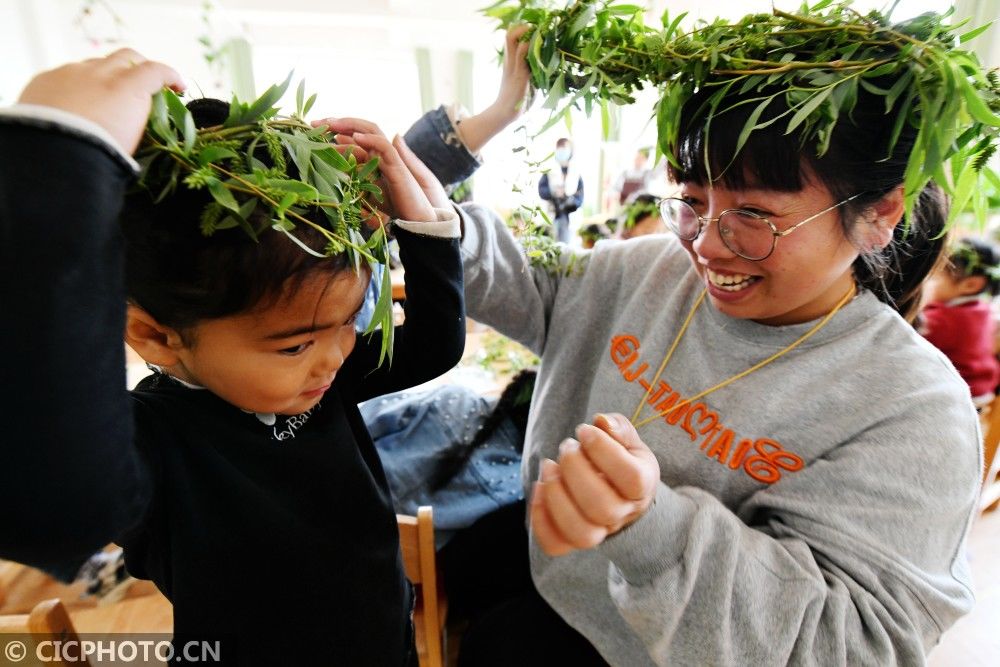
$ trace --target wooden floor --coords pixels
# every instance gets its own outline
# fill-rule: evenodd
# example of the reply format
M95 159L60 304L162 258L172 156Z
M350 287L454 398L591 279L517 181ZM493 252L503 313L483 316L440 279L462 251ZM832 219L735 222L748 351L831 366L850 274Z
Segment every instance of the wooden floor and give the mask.
M977 601L972 613L961 619L945 634L939 646L932 651L929 657L929 667L996 667L1000 662L1000 509L979 517L973 527L968 550Z

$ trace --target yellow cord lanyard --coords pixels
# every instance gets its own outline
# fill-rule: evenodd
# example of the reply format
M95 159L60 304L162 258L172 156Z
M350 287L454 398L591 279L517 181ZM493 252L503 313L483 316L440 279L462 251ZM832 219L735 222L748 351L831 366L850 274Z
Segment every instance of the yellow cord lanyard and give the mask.
M850 288L830 312L808 331L786 347L762 361L739 373L697 394L647 418L637 421L648 399L688 328L697 310L704 300L708 289L703 290L690 310L677 335L673 341L646 392L632 415L631 421L637 429L642 426L658 419L669 416L673 412L691 403L744 377L778 359L798 346L819 331L855 294L854 284Z

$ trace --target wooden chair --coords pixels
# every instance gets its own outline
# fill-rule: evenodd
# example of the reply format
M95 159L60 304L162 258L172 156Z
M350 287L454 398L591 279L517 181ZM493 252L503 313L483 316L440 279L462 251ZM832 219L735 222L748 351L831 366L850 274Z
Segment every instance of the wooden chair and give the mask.
M1000 393L982 414L984 440L983 444L984 452L983 486L980 498L980 510L985 513L994 510L1000 503L1000 456L998 456L998 444L1000 444Z
M416 637L416 643L420 667L444 667L444 629L447 607L442 588L437 576L433 518L433 511L429 505L418 508L417 516L397 515L404 569L408 578L415 587L416 600L413 617Z
M22 564L11 561L0 560L0 610L8 600L9 592L12 588L14 583L26 567Z
M65 642L80 641L66 609L60 599L45 600L35 606L29 614L0 616L0 634L13 633L32 635L43 634L54 640ZM65 656L73 661L54 660L44 663L68 667L72 665L82 665L87 666L91 664L84 656L74 651ZM25 641L29 645L24 647L26 664L37 664L35 651L37 645ZM45 658L56 656L54 649L43 651ZM4 643L5 649L11 645L0 637L0 643ZM16 659L14 655L5 655L12 661Z

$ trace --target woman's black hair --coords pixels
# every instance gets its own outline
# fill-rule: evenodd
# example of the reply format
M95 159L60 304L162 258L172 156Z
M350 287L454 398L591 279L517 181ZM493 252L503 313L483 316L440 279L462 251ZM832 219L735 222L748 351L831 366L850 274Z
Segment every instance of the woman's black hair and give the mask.
M854 238L855 227L864 216L876 202L903 183L906 165L916 140L917 128L905 123L891 154L887 148L896 116L885 114L884 98L859 88L855 110L835 124L826 153L817 157L813 142L803 143L802 126L786 135L787 116L751 133L739 153L735 153L740 133L756 105L749 101L769 92L750 92L725 98L708 129L703 111L713 89L700 90L686 102L681 111L682 119L676 159L681 167L669 166L670 177L676 182L709 183L709 170L705 158L706 133L712 180L732 189L758 188L789 192L801 191L812 174L830 191L835 202L861 195L841 207L841 221L848 239ZM921 285L943 254L948 203L942 190L932 182L920 193L910 217L896 225L891 243L881 249L863 248L853 267L856 280L911 321L919 308ZM762 124L789 110L782 95L777 95L757 122Z
M978 276L983 276L986 280L986 285L983 291L994 297L1000 292L1000 248L984 240L973 238L962 238L952 244L948 257L948 268L953 275L960 279Z
M255 241L241 229L225 229L208 236L201 234L199 220L206 205L212 201L208 192L180 186L156 204L153 192L137 189L126 196L120 220L125 242L126 290L129 301L144 309L161 324L177 330L187 343L190 328L202 321L229 316L272 304L315 272L336 275L351 267L345 254L322 259L306 253L282 233L271 230L267 221L250 219L264 228ZM220 125L227 118L229 105L221 100L201 99L188 103L197 127ZM326 240L311 227L301 223L292 233L309 247L323 249ZM265 150L254 155L267 164L272 163Z

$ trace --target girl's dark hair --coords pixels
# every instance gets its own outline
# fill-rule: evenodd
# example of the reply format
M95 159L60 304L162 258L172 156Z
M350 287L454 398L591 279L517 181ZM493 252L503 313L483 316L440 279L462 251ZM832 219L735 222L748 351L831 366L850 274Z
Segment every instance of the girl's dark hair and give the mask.
M994 297L1000 292L1000 249L993 244L980 239L970 238L963 238L956 241L951 247L948 258L948 269L959 279L978 276L986 277L986 286L983 291Z
M802 127L785 135L788 115L765 127L753 131L739 153L735 154L741 130L756 106L752 99L767 95L769 91L726 97L708 129L703 110L713 89L701 89L682 106L677 158L680 168L669 166L670 177L677 182L709 183L709 173L705 163L705 140L708 133L708 161L713 179L731 189L758 188L789 192L801 191L812 173L830 192L836 202L861 194L840 208L842 224L849 240L854 238L854 228L873 204L904 182L905 167L916 140L917 128L905 123L891 154L887 148L896 116L885 114L884 97L859 89L857 103L851 115L839 119L832 132L828 151L817 157L814 142L803 142ZM942 255L946 242L944 233L948 204L942 189L931 182L919 195L910 217L896 225L891 243L883 249L859 248L861 252L853 267L856 280L911 321L919 308L921 285ZM761 124L788 111L782 95L776 96L757 122Z
M155 193L137 189L127 195L120 218L125 241L126 287L128 300L150 313L160 324L176 329L183 337L188 336L190 328L201 321L229 316L272 304L315 272L336 275L350 267L345 254L321 259L306 253L283 234L272 230L265 223L256 243L241 229L225 229L208 236L201 234L199 222L203 210L212 200L208 192L179 186L158 203L154 203ZM199 99L188 104L198 128L222 124L227 117L229 105L219 100ZM310 248L324 248L325 239L308 225L301 224L292 232ZM272 163L265 151L254 155L268 164Z

